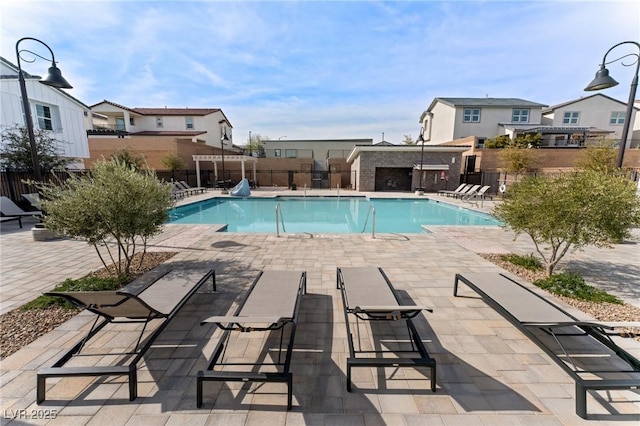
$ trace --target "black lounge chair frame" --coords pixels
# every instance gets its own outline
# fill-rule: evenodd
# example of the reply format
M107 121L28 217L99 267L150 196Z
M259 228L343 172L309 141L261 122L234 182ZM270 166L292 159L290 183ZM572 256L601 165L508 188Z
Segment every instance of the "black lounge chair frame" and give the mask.
M104 304L100 297L96 297L96 303L86 303L85 297L74 296L73 292L50 292L45 294L51 296L63 297L74 305L80 307L96 314L96 318L87 335L63 355L52 367L39 370L37 374L37 404L42 403L46 398L46 379L51 377L110 376L128 376L129 400L133 402L137 397L137 365L159 335L190 298L194 294L211 278L213 291L216 291L215 270L210 270L201 278L190 287L186 287L183 294L173 300L174 305L167 313L165 309L160 311L145 301L144 292L149 290L169 274L173 272L173 269L158 268L118 291L112 292L94 292L103 294L110 293ZM144 323L136 344L134 350L120 355L134 355L127 365L80 367L63 367L74 356L79 355L86 343L109 323ZM135 313L130 316L111 315L108 311L112 309L117 310L127 303L133 302L136 306ZM142 338L149 322L156 319L163 320L145 340L141 346ZM86 294L91 292L77 292ZM140 313L146 310L146 314Z
M347 361L347 391L352 392L352 376L351 371L353 367L428 367L430 371L431 391L436 392L436 360L431 358L412 320L424 310L432 312L431 308L412 305L401 305L398 294L382 268L366 268L378 270L389 288L374 288L375 282L369 282L371 292L380 291L389 291L394 296L386 300L395 299L395 303L382 306L354 306L350 304L348 295L347 284L344 277L344 271L352 268L343 268L337 267L337 288L341 290L346 328L348 340L349 354ZM355 349L354 340L350 324L350 315L356 318L355 330L359 329L359 320L370 321L386 321L405 320L412 350L408 351L388 350L368 351ZM419 355L415 357L404 357L386 358L379 356L358 358L358 354L381 355L388 353L398 354L403 352Z
M238 382L277 382L286 383L288 387L287 398L287 410L292 409L292 397L293 375L290 371L290 367L302 296L306 293L306 272L294 273L300 274L292 312L282 312L282 316L253 316L243 310L251 298L264 275L275 274L270 278L277 277L278 271L261 272L254 280L247 294L238 307L233 316L216 316L205 319L201 324L214 323L224 331L213 352L213 356L206 369L197 372L197 407L201 408L203 401L203 385L205 381ZM246 332L263 331L274 331L280 329L280 341L277 361L273 362L246 363L230 362L224 362L224 354L230 338L232 331ZM254 371L230 371L228 367L254 366ZM275 366L278 372L259 372L261 366ZM284 334L286 325L290 327L289 337L285 349ZM215 370L216 367L223 367L225 371ZM283 272L287 274L295 274L291 272ZM261 299L258 295L255 300Z
M582 418L587 419L587 390L631 390L640 388L640 361L616 344L611 338L613 327L604 323L592 322L578 319L550 301L537 294L520 283L502 274L491 274L494 280L505 286L518 286L520 294L528 300L517 300L521 305L526 307L529 312L525 315L530 319L530 310L541 305L547 312L543 321L523 321L515 314L503 306L508 300L498 300L495 292L488 294L487 288L483 289L482 280L487 279L487 274L467 274L467 277L456 273L454 284L454 296L458 295L459 282L463 283L480 295L485 302L521 331L538 346L575 381L576 414ZM562 337L588 337L604 346L629 366L630 370L594 370L578 369L569 349L562 342ZM561 359L555 351L534 333L536 329L550 335L566 360ZM607 373L637 375L636 379L586 379L584 375L595 376ZM574 328L570 333L567 328ZM551 314L556 320L550 319Z

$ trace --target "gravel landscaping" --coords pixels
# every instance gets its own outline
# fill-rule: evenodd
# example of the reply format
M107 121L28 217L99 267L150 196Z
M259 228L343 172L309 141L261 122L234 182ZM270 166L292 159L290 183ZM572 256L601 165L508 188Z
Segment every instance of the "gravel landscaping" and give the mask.
M15 309L0 316L0 359L3 359L47 333L78 314L81 310L77 308L66 308L56 305L43 309L23 310L19 308ZM172 252L146 252L143 262L140 262L140 255L136 255L132 263L131 273L134 279L176 255ZM93 273L94 275L103 276L108 275L104 268Z

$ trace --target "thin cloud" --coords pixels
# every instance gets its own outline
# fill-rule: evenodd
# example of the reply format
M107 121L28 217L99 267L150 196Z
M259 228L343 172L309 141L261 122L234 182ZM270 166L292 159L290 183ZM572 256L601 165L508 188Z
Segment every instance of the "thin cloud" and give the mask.
M401 144L405 133L417 138L419 117L435 96L518 97L550 105L583 96L583 87L592 79L604 52L617 42L638 39L640 6L637 2L546 1L542 2L453 1L445 2L348 1L344 2L138 1L36 1L10 0L1 3L0 49L3 57L15 62L15 41L24 36L38 37L53 48L66 78L75 86L70 92L88 105L107 99L129 106L222 107L233 125L237 144L247 140L249 129L264 136L298 138L348 137L382 139ZM633 68L611 64L611 73L621 84L605 93L625 102ZM37 60L26 71L43 75L47 64ZM632 50L620 47L620 56Z

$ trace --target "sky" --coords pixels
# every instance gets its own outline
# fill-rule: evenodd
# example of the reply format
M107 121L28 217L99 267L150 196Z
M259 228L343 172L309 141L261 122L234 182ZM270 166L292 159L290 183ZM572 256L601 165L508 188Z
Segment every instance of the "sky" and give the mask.
M420 130L419 117L436 97L499 97L520 98L550 106L593 94L582 90L592 80L607 50L622 41L640 41L640 2L636 1L321 1L57 1L3 0L0 4L0 55L16 64L16 41L27 36L44 41L53 51L63 76L75 87L67 92L89 106L105 99L129 107L162 107L221 108L232 124L234 145L246 145L250 133L271 139L321 139L368 138L402 144L406 134L416 140ZM601 92L626 103L635 68L633 56L607 66L619 85ZM40 59L32 63L21 61L24 71L45 76L48 62ZM616 47L606 59L611 60L640 51L629 44ZM36 42L22 41L19 46L48 57L47 49Z

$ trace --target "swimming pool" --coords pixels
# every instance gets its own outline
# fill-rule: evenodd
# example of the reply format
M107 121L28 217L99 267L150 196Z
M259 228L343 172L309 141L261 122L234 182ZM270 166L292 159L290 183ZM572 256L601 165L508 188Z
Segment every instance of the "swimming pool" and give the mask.
M370 233L372 229L371 205L376 209L376 233L423 233L422 225L470 225L496 226L502 224L489 215L429 199L392 199L356 197L276 197L272 198L215 198L175 208L170 211L169 223L180 224L227 224L227 232L256 233L272 233L276 231L276 206L279 205L286 233Z

